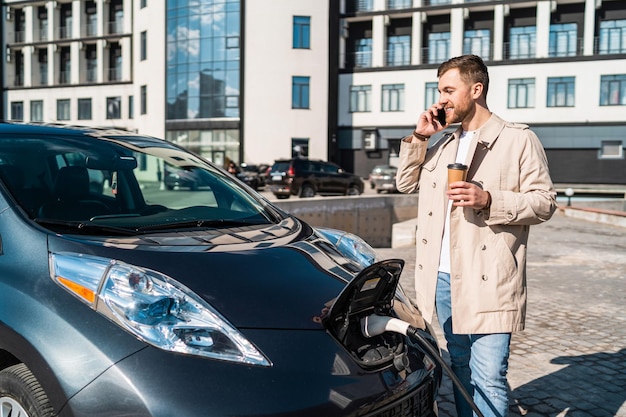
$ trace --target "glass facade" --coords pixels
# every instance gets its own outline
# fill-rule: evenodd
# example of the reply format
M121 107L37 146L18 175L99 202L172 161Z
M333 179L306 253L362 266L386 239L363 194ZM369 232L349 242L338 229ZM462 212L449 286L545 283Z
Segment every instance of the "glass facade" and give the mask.
M205 121L209 124L214 119L239 121L240 113L240 61L241 9L240 0L167 0L167 121ZM227 163L230 159L239 162L239 129L223 129L218 130L208 128L204 130L179 130L166 132L169 140L180 142L184 137L183 144L217 163Z

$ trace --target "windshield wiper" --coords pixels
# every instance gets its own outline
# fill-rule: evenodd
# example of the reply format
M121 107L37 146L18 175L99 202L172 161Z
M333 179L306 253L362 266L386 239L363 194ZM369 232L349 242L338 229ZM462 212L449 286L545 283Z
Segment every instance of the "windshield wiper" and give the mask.
M258 225L267 223L267 221L238 219L233 220L217 219L197 219L195 220L190 220L146 226L135 229L138 232L166 230L192 228L219 228L243 226Z
M133 236L137 234L136 230L127 228L102 225L94 223L90 221L66 221L54 219L42 218L35 218L34 221L41 225L63 226L80 231L92 231L105 232L118 235Z

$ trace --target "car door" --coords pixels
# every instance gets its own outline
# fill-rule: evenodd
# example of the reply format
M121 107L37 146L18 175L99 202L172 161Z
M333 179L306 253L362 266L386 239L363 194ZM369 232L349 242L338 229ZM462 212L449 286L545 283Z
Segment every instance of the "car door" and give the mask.
M340 167L334 164L330 163L324 163L322 168L324 172L326 192L336 194L344 194L347 187L345 174L344 176Z

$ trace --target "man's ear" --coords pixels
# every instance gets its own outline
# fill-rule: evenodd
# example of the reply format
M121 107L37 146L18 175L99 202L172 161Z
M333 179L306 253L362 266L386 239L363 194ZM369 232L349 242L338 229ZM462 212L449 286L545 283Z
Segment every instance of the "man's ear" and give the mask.
M478 99L483 93L484 88L483 84L479 82L472 85L471 90L472 95L473 99Z

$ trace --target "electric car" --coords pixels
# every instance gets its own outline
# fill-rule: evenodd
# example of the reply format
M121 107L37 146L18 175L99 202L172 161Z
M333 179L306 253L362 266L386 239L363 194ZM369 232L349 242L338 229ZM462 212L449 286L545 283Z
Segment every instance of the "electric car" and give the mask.
M377 259L376 251L355 235L329 229L315 228L286 213L219 167L193 153L161 139L116 130L0 122L0 407L3 415L36 417L203 416L434 416L441 369L424 344L395 331L369 331L364 322L371 316L400 320L429 335L429 329L398 284L404 261L397 259ZM158 174L167 166L190 173L205 185L192 194L168 190ZM436 340L426 338L426 346L437 349Z

